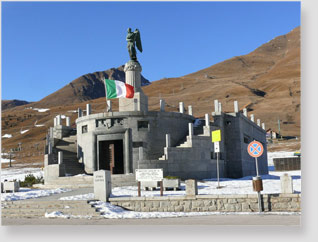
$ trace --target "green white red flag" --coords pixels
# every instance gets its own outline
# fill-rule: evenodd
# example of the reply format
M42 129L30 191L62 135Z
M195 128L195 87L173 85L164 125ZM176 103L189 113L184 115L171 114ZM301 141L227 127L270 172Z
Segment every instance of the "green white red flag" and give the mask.
M105 78L104 81L105 81L106 93L106 98L109 99L124 97L125 98L133 98L134 96L134 87L121 81L115 80L110 80Z

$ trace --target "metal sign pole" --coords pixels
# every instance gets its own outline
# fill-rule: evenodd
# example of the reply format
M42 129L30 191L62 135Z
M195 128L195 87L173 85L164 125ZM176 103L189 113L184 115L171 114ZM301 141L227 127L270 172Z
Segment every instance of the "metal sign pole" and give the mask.
M255 157L256 169L257 176L259 176L258 166L258 162L257 157Z
M11 162L11 151L9 154L9 167L12 167Z
M219 152L217 152L217 176L218 184L218 188L220 188L219 175Z

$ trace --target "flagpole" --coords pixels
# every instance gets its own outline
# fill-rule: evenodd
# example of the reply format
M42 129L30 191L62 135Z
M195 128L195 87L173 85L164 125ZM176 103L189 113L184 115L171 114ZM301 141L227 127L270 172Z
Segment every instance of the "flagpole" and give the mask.
M107 78L103 77L103 80L105 88L105 92L106 106L106 114L107 112L107 105L108 107L107 100L108 102L107 96L107 92L106 83L106 79Z

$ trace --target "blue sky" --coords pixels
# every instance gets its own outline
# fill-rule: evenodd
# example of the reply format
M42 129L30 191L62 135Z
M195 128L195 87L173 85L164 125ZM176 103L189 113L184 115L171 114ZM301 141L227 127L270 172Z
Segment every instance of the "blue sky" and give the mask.
M128 27L140 29L143 48L143 53L138 53L137 57L143 68L142 74L151 81L158 80L165 77L179 77L202 69L232 57L246 54L275 37L287 33L294 28L300 25L300 2L135 2L131 3L127 2L2 2L2 74L1 78L2 92L2 99L18 99L30 101L37 101L59 89L81 75L120 66L129 60L125 38Z

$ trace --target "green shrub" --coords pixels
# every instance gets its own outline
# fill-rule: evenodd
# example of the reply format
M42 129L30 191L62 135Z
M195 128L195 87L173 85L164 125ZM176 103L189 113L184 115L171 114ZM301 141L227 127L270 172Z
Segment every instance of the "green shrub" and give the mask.
M36 177L32 174L28 174L27 176L26 174L24 181L19 181L20 185L20 187L32 187L32 185L42 183L40 184L44 184L44 180L42 176L40 177Z
M173 176L168 176L170 175L163 177L166 179L179 179L179 177Z

